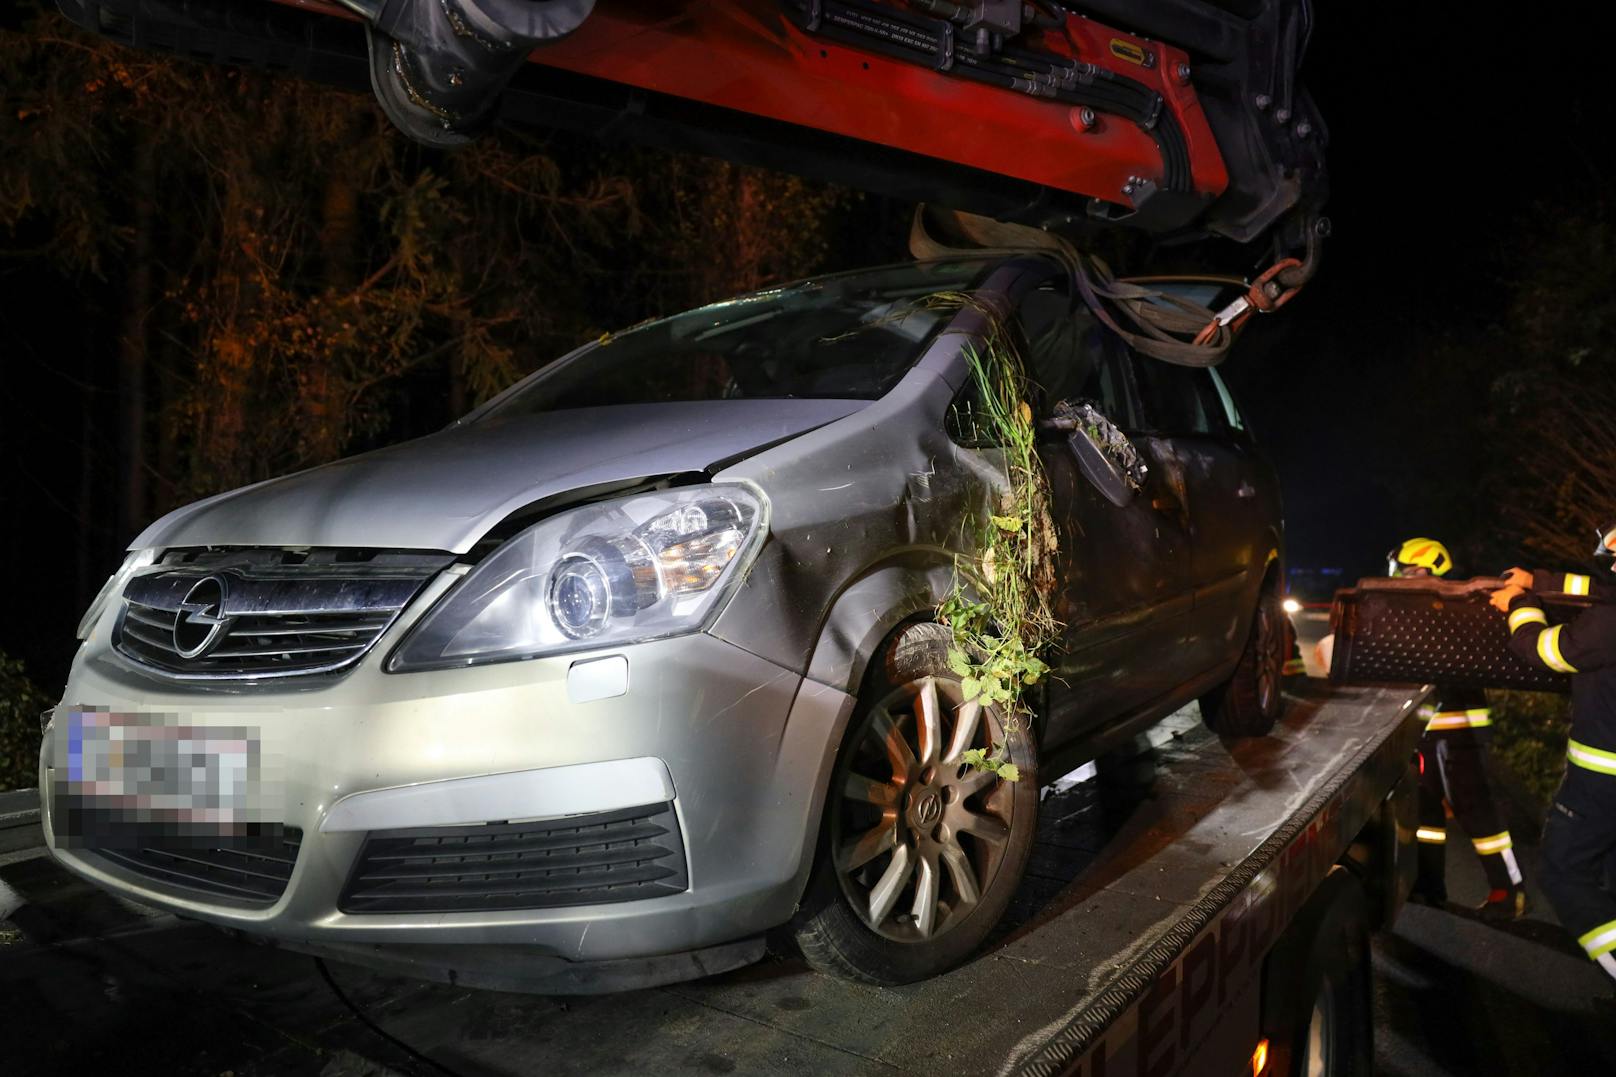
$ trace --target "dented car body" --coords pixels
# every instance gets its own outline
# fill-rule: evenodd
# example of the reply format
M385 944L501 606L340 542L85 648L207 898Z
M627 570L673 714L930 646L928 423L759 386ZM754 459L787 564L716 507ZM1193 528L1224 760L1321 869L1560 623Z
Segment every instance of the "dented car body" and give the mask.
M1147 467L1141 491L1119 507L1086 478L1061 432L1041 446L1061 545L1055 612L1063 626L1053 676L1027 700L1045 775L1102 751L1184 704L1213 694L1268 662L1281 542L1277 484L1217 374L1134 357L1072 300L1054 263L1023 258L912 265L818 279L686 313L586 345L438 434L196 503L151 525L85 620L84 640L41 753L44 833L61 863L115 893L292 948L463 982L558 992L641 986L720 971L760 957L763 933L794 918L819 861L844 867L825 807L853 787L837 764L849 732L872 707L866 687L908 625L933 621L971 527L1003 485L999 451L971 437L969 350L980 345L985 309L1007 312L1045 417L1063 400L1090 400L1130 441ZM992 852L1027 831L1034 808L997 816L981 779L946 772L972 733L957 719L953 757L923 728L938 697L927 676L902 722L915 766L886 783L899 846L910 830L931 826L948 871L880 859L866 918L873 932L926 949L936 904L938 935L994 887L1015 886L1020 866ZM974 302L947 310L916 301L941 291L973 293ZM916 910L902 933L881 921L893 902ZM986 836L980 846L948 832L956 819Z

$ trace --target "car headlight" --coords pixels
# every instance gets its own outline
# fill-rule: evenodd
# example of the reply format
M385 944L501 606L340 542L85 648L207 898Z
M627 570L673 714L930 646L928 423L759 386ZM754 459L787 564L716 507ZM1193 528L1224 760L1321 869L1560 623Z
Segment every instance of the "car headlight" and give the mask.
M1302 605L1299 601L1293 598L1288 597L1283 600L1283 610L1288 614L1295 614L1301 611Z
M145 549L130 552L119 568L102 586L81 619L75 637L81 640L87 639L103 612L110 599L118 595L134 573L140 569L155 563L159 551L155 549Z
M737 578L764 530L764 502L744 487L707 485L659 491L584 506L556 515L515 535L474 568L423 618L386 663L391 673L511 660L671 636L702 629L730 581Z

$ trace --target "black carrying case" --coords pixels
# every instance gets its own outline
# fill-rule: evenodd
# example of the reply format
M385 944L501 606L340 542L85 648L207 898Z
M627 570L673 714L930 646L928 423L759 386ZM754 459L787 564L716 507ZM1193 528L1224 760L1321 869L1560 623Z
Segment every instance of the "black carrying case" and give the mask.
M1345 685L1414 685L1438 683L1459 686L1569 692L1570 678L1518 659L1507 647L1509 632L1506 616L1489 605L1488 595L1504 585L1501 579L1487 578L1451 581L1423 578L1369 578L1336 593L1332 613L1332 629L1335 635L1330 682ZM1539 593L1551 625L1570 619L1594 602L1591 598L1560 593Z

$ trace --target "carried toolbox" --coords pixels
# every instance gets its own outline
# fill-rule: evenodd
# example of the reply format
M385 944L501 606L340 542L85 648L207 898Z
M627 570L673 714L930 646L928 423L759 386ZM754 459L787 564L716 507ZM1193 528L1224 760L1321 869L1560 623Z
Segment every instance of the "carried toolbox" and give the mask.
M1488 595L1505 584L1494 577L1451 581L1423 578L1369 578L1336 593L1331 624L1335 637L1329 680L1340 685L1409 685L1437 683L1460 686L1568 692L1571 678L1519 659L1507 649L1509 631L1505 615L1488 605ZM1539 593L1551 625L1571 619L1595 600L1561 593Z

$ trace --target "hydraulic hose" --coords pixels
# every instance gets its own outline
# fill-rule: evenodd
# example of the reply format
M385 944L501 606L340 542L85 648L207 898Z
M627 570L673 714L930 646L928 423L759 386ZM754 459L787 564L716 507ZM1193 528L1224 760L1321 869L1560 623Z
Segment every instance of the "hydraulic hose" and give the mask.
M1162 190L1187 191L1192 189L1188 150L1177 121L1159 94L1145 85L1106 69L1023 48L1006 47L988 56L957 46L953 22L848 0L783 0L789 15L807 32L908 63L922 65L1012 91L1049 98L1069 105L1090 107L1126 119L1147 132L1157 144L1163 163ZM930 11L958 11L962 7L947 0L926 0L915 5Z

